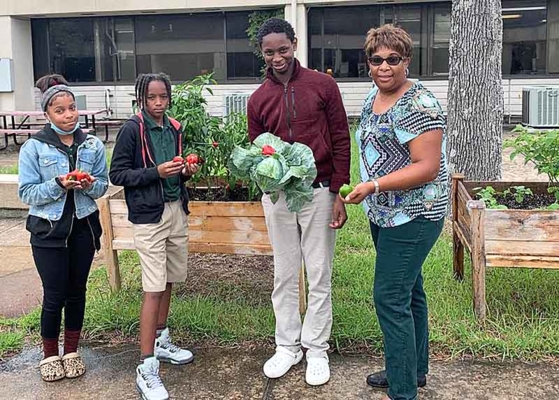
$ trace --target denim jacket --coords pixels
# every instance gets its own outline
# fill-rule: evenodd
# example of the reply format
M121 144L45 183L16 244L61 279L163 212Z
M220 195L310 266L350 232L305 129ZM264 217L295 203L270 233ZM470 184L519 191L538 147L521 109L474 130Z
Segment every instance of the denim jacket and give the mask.
M75 139L79 145L77 152L76 168L88 173L97 179L88 190L76 190L68 192L57 183L55 178L69 172L69 160L67 154L60 148L60 142L50 127L46 127L42 131L27 141L22 147L19 154L19 187L18 194L21 201L30 206L29 214L50 221L59 221L62 216L66 199L68 193L73 193L75 201L75 212L78 219L84 218L97 211L96 199L104 195L108 187L108 169L106 164L105 149L103 144L97 137L85 134L79 129L75 134Z

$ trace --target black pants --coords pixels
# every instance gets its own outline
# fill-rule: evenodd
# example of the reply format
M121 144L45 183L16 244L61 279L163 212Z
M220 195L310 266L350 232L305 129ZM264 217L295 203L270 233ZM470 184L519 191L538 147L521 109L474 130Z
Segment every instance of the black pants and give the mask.
M86 220L80 221L75 218L73 229L68 240L68 247L60 248L51 248L32 246L34 260L42 282L44 294L41 318L41 336L45 338L58 338L60 333L61 318L63 307L65 312L65 328L69 331L77 331L82 329L85 311L86 287L88 277L95 251L94 239L90 228Z

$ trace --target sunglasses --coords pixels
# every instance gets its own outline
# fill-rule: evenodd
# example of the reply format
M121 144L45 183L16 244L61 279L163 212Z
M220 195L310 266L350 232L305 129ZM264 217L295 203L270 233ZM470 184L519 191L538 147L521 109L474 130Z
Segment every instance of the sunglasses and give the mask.
M397 56L390 56L386 58L384 58L380 56L373 56L368 58L369 63L374 66L379 66L381 65L386 61L388 65L393 66L397 66L403 59L403 57Z

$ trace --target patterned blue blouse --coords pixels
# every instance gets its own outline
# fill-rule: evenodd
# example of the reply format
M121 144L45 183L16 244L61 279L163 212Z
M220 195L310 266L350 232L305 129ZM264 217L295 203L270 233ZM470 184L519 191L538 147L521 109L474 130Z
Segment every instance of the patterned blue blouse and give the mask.
M439 174L435 180L414 189L399 191L381 192L377 195L372 194L363 201L365 211L371 222L381 227L392 227L404 224L419 216L435 221L444 217L447 212L449 196L449 177L446 159L446 122L440 105L434 95L418 81L385 113L379 115L372 112L372 105L378 92L377 87L373 88L367 97L362 111L360 124L356 134L359 151L361 180L365 182L374 178L378 178L403 168L411 164L409 147L407 143L423 133L438 129L443 130L443 139Z

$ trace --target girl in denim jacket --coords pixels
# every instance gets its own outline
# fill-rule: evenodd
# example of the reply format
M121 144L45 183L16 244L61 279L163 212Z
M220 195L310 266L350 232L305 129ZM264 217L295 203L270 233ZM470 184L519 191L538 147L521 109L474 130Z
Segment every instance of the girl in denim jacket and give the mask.
M106 193L108 185L108 175L104 146L98 138L84 133L80 128L74 95L63 77L59 75L49 75L38 80L36 85L42 92L41 105L48 122L42 130L23 145L19 155L19 196L22 202L30 206L26 227L31 234L32 252L36 266L42 281L44 293L41 318L41 330L44 358L40 363L41 376L46 381L55 381L65 377L72 378L83 375L86 367L77 352L78 343L84 319L87 280L95 251L100 249L101 224L95 200ZM64 351L63 358L59 356L58 342L63 307L65 316ZM88 173L93 179L68 180L66 174L76 169Z

